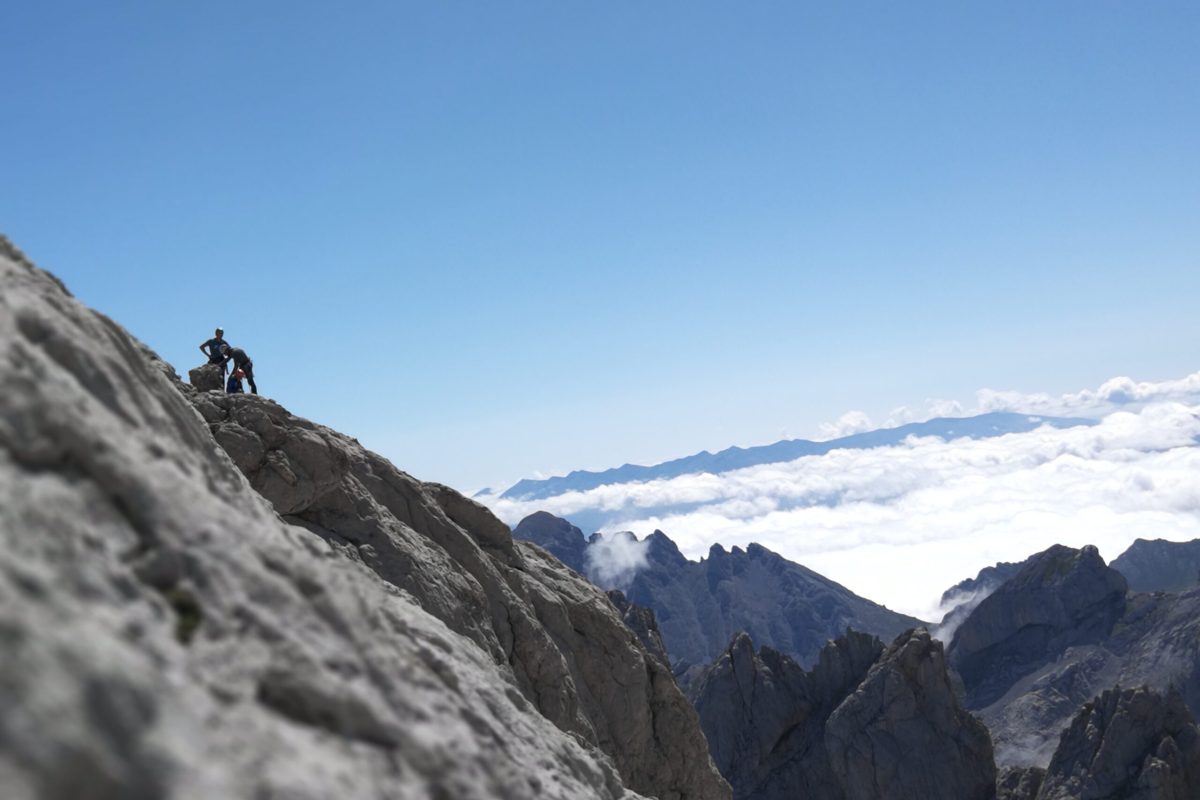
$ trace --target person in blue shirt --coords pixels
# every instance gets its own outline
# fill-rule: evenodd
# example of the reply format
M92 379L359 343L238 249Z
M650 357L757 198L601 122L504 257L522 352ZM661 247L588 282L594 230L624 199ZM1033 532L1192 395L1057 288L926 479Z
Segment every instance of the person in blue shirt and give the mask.
M242 379L245 375L242 369L235 369L230 375L226 387L227 394L243 393Z
M223 329L219 327L215 329L215 336L200 345L200 350L208 359L208 364L224 364L224 358L221 351L222 347L227 346L227 342L223 338Z

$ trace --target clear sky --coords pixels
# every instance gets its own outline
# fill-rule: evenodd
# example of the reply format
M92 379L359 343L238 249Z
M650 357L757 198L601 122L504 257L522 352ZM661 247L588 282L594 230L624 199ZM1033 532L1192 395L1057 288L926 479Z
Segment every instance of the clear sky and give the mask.
M354 435L415 475L472 490L534 474L659 460L700 450L809 434L852 407L876 414L930 397L968 398L980 387L1059 392L1095 386L1115 374L1155 380L1195 372L1200 345L1200 5L1194 2L778 3L566 3L44 2L3 6L0 229L89 304L113 316L184 372L217 323L254 358L261 390L294 411Z

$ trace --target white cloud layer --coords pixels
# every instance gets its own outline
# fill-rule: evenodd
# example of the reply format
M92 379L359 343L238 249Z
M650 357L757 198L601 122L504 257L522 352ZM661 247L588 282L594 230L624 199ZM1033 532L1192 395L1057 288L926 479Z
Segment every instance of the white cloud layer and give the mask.
M957 400L927 399L923 408L899 407L890 412L886 419L876 424L862 411L851 411L832 423L822 423L818 428L818 439L830 439L879 427L886 428L941 417L971 416L998 411L1057 416L1099 418L1118 410L1134 410L1156 402L1178 402L1190 405L1200 404L1200 371L1184 378L1157 382L1135 381L1128 377L1111 378L1096 389L1056 395L1045 393L1025 393L1008 390L981 389L976 393L975 406L965 406Z
M487 499L502 519L511 524L537 509L569 518L584 511L602 510L612 522L606 530L632 530L642 537L657 528L666 532L689 558L701 558L715 542L727 547L757 542L834 579L858 593L890 607L936 621L937 600L945 588L995 562L1020 560L1057 542L1075 547L1094 543L1109 561L1137 538L1200 539L1200 377L1199 373L1183 380L1151 385L1117 378L1096 390L1056 398L981 392L981 400L1041 413L1078 413L1105 403L1133 409L1109 413L1096 426L1061 429L1043 427L1031 432L977 440L910 439L901 446L868 450L836 450L824 455L718 474L699 474L642 483L605 486L532 502ZM683 506L685 510L663 513L655 509Z

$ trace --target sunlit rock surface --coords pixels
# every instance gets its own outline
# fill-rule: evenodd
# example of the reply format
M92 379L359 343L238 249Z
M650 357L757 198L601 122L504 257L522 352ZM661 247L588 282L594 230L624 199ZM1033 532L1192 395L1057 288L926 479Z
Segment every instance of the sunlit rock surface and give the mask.
M0 242L0 387L0 708L0 796L7 798L626 798L640 794L671 798L722 798L729 792L711 765L693 713L664 668L646 652L603 594L536 548L515 544L490 513L446 488L418 482L345 437L295 417L265 398L196 393L114 322L77 304L57 281Z

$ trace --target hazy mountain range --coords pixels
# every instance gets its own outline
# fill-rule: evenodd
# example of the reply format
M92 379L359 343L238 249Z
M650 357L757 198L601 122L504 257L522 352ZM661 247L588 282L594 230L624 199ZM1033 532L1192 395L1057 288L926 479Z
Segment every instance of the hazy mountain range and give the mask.
M713 454L707 451L649 466L629 464L601 471L575 470L565 476L521 480L500 494L502 498L514 500L539 500L572 491L584 491L605 485L654 480L699 473L721 473L753 466L791 461L806 456L818 456L840 449L865 449L897 445L912 437L937 437L944 440L964 438L978 439L1030 431L1045 425L1061 428L1095 424L1094 420L1075 417L1054 417L1002 412L992 412L976 416L957 418L943 417L855 434L826 441L799 439L783 440L772 444L742 448L734 446Z

